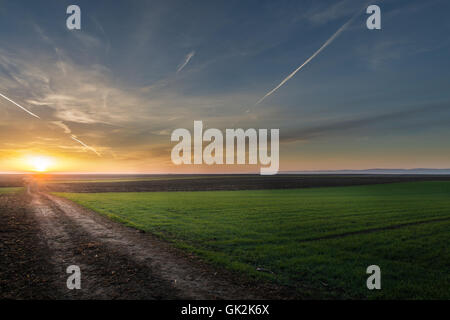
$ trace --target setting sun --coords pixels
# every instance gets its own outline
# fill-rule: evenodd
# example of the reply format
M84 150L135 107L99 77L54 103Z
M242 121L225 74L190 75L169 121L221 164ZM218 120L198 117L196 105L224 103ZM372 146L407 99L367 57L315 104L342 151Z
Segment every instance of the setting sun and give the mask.
M35 171L39 172L43 172L47 171L50 166L52 165L53 161L51 158L42 156L34 156L29 158L29 162L32 167L32 170Z

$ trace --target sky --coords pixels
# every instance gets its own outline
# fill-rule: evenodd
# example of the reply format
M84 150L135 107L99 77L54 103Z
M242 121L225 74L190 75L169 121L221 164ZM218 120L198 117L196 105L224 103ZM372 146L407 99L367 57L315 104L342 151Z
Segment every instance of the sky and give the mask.
M55 172L211 173L218 172L260 172L255 165L187 165L175 166L169 157L175 143L170 141L171 132L180 127L193 131L193 120L201 120L208 128L280 128L280 171L386 168L450 168L450 3L446 0L389 0L368 2L359 0L310 1L229 1L132 1L9 1L0 0L0 93L26 109L28 113L10 101L0 97L0 172L20 172L34 169L29 158L42 157L52 159L48 169ZM381 30L367 30L365 9L370 3L381 7ZM328 45L282 86L258 103L262 98L309 58L352 17L354 17ZM66 9L71 3L81 7L81 30L68 30Z

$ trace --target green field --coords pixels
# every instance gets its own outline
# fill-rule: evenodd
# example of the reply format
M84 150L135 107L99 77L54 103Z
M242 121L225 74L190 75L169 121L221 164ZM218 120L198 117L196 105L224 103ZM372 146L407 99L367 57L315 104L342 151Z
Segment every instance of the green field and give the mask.
M0 187L0 194L14 193L19 191L23 188L21 187Z
M297 288L298 292L305 297L320 298L355 298L450 299L450 182L414 182L363 186L280 190L182 192L114 193L56 193L107 216L159 236L172 242L177 246L193 252L210 262L257 278L261 277ZM366 287L366 267L373 264L379 265L382 273L382 290L369 291ZM256 268L262 268L268 272L259 272Z

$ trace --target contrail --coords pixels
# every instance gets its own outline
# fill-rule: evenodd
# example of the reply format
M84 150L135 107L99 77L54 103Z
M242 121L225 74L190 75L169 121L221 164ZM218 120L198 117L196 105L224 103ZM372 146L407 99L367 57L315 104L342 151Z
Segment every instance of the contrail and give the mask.
M101 157L101 154L97 152L94 148L87 145L83 142L80 140L75 137L77 136L71 135L71 138L75 141L79 143L83 146L97 154L97 155Z
M4 95L0 93L0 96L7 100L8 101L14 104L29 114L39 119L40 119L40 117L23 107L17 103L10 99Z
M189 62L195 54L195 51L190 52L188 55L187 55L183 64L177 69L177 73L181 71Z
M301 65L289 75L274 88L261 98L255 105L255 106L259 104L269 96L279 89L282 86L294 76L298 72L305 66L313 59L324 49L337 37L343 32L346 28L358 15L360 11L359 11L353 16L343 25L311 56Z
M82 145L98 155L99 156L101 156L101 154L97 152L94 148L87 145L76 137L77 136L73 135L71 130L67 125L62 122L64 121L52 121L52 123L63 129L66 134L70 135L72 140L76 141Z

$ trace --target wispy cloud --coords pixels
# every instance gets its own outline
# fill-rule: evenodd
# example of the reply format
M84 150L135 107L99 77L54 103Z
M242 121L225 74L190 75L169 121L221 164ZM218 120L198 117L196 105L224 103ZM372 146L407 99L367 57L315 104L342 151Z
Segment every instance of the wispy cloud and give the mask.
M298 130L286 131L283 135L281 139L284 142L290 142L303 141L324 136L328 134L336 135L338 132L367 127L390 121L395 121L397 128L399 121L415 117L420 115L422 120L423 118L431 113L448 112L449 108L449 102L437 104L421 106L382 114L372 115L351 119L343 120L302 129ZM414 123L415 127L419 126L418 123Z
M194 56L195 55L195 51L192 51L186 55L185 60L182 64L178 67L177 72L178 73L187 65Z
M7 97L4 95L0 93L0 96L17 106L29 114L39 119L41 119L39 116L33 113L20 105ZM98 155L98 157L102 155L94 149L94 148L87 145L76 137L75 135L71 135L71 139L77 142L83 146L84 147L92 151ZM70 128L61 121L55 121L51 122L63 129L66 134L71 134L71 132Z
M117 82L112 72L107 67L97 64L77 64L61 49L55 54L33 59L29 52L17 50L14 54L10 50L0 49L0 86L9 92L13 92L38 111L37 115L45 119L44 123L48 125L47 135L57 137L63 132L73 141L81 145L85 151L91 151L106 158L113 148L117 152L118 157L122 157L120 150L127 149L129 153L135 154L142 149L148 148L149 140L153 143L163 143L171 130L189 124L189 119L194 119L200 114L209 113L211 121L220 122L219 118L210 113L214 110L218 110L230 117L233 111L222 107L229 99L230 95L205 97L195 96L188 97L170 91L166 88L160 88L149 93L139 87L133 88ZM32 126L12 113L9 117L14 121L8 126L12 126L20 132L20 125ZM81 137L95 138L100 147L91 147L89 142ZM35 126L31 130L42 135L42 129ZM242 99L240 95L232 94L233 99ZM30 141L35 140L31 133L28 137ZM246 95L246 100L249 101L253 95ZM66 148L66 151L80 151ZM178 116L173 118L174 113ZM194 55L192 51L190 58ZM115 138L111 139L112 134Z
M330 5L326 2L315 2L313 8L305 13L305 18L315 25L322 25L334 20L346 17L348 13L353 11L355 6L359 6L358 2L359 0L343 0L337 2Z
M71 130L68 126L61 121L52 121L52 123L59 127L63 129L65 133L70 134L71 134L72 131Z
M63 64L72 71L75 69L71 64L62 62L60 59L59 64L56 68L41 62L39 67L32 63L32 60L22 57L18 54L12 55L3 50L0 53L0 64L13 82L9 81L8 78L1 78L0 81L3 87L20 92L27 102L42 109L40 116L33 112L1 93L0 97L12 103L30 115L42 121L42 123L49 123L55 125L64 130L64 133L70 136L70 138L100 156L100 153L77 138L67 124L61 120L82 124L105 123L98 117L92 117L90 110L85 111L77 110L79 105L84 103L83 98L77 99L65 88L71 83L65 83L62 78L58 78L59 65ZM96 92L98 88L96 87L94 82L80 81L80 89L86 97L89 93ZM50 85L50 80L55 81L55 85ZM45 116L46 120L41 119L43 113ZM71 88L78 88L76 85ZM72 74L76 75L76 71Z

